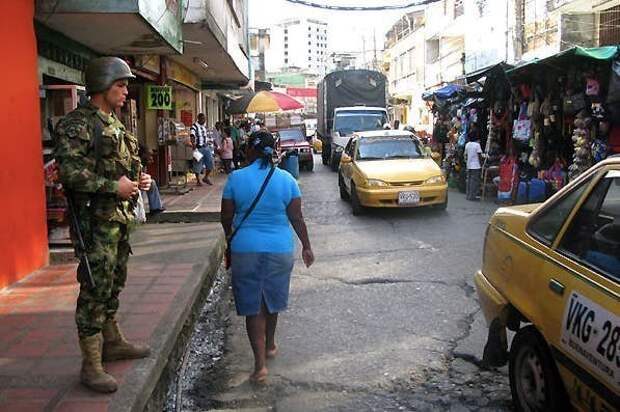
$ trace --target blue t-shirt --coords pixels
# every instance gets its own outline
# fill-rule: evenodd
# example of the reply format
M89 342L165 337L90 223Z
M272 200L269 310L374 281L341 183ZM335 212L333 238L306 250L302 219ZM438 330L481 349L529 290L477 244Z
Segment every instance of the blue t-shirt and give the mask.
M302 196L296 180L287 172L277 167L256 207L243 224L232 241L231 250L236 253L294 253L293 233L287 214L287 208L292 200ZM235 201L235 214L233 227L238 226L241 220L251 205L270 170L269 166L262 168L262 162L258 160L252 164L242 169L233 172L229 177L223 192L223 198Z

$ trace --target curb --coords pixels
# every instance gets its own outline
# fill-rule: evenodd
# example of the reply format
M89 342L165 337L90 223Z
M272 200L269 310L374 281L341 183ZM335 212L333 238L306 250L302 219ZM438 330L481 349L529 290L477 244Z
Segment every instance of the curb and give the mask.
M198 212L186 211L170 212L166 211L152 216L148 216L147 221L148 224L153 223L194 223L209 222L220 223L220 212Z
M161 411L166 398L167 387L171 376L175 373L177 365L186 344L193 330L193 325L210 290L216 275L221 265L225 248L224 234L220 234L207 259L193 266L191 275L178 293L177 298L179 305L172 307L161 319L150 341L153 355L146 359L136 362L135 366L126 376L124 382L111 401L108 410L112 412L129 411L135 412L148 411ZM131 385L137 382L141 385Z

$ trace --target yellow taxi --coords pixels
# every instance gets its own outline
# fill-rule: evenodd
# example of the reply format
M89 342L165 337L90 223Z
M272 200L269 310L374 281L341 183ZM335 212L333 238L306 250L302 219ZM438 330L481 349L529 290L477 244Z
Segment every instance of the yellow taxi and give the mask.
M509 363L510 386L516 409L520 411L564 411L574 409L582 411L615 411L620 409L620 157L613 157L596 165L543 204L512 207L499 209L490 220L485 241L482 269L474 277L481 306L489 327L488 339L484 349L484 361L490 366L500 366ZM507 329L516 333L508 350Z
M381 130L354 134L347 144L341 158L338 179L341 199L351 201L353 215L361 214L365 207L387 208L433 206L443 209L447 207L448 198L446 181L439 166L425 153L418 139L411 132L395 130Z

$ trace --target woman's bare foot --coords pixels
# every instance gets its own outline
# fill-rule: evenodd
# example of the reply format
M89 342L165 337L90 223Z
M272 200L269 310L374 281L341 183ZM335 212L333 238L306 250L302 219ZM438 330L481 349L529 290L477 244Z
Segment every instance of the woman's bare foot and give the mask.
M270 359L272 359L276 357L278 352L278 347L275 343L271 348L267 348L266 353L266 357Z
M267 380L268 373L268 369L264 366L263 368L259 370L254 372L250 377L250 382L254 383L255 384L265 384Z

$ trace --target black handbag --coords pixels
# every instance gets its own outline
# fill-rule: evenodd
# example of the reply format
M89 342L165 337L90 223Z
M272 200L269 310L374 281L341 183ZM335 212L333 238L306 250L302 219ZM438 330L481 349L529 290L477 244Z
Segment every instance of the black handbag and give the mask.
M579 93L564 98L563 106L563 110L565 114L570 116L574 115L578 113L586 108L586 98L585 93Z

